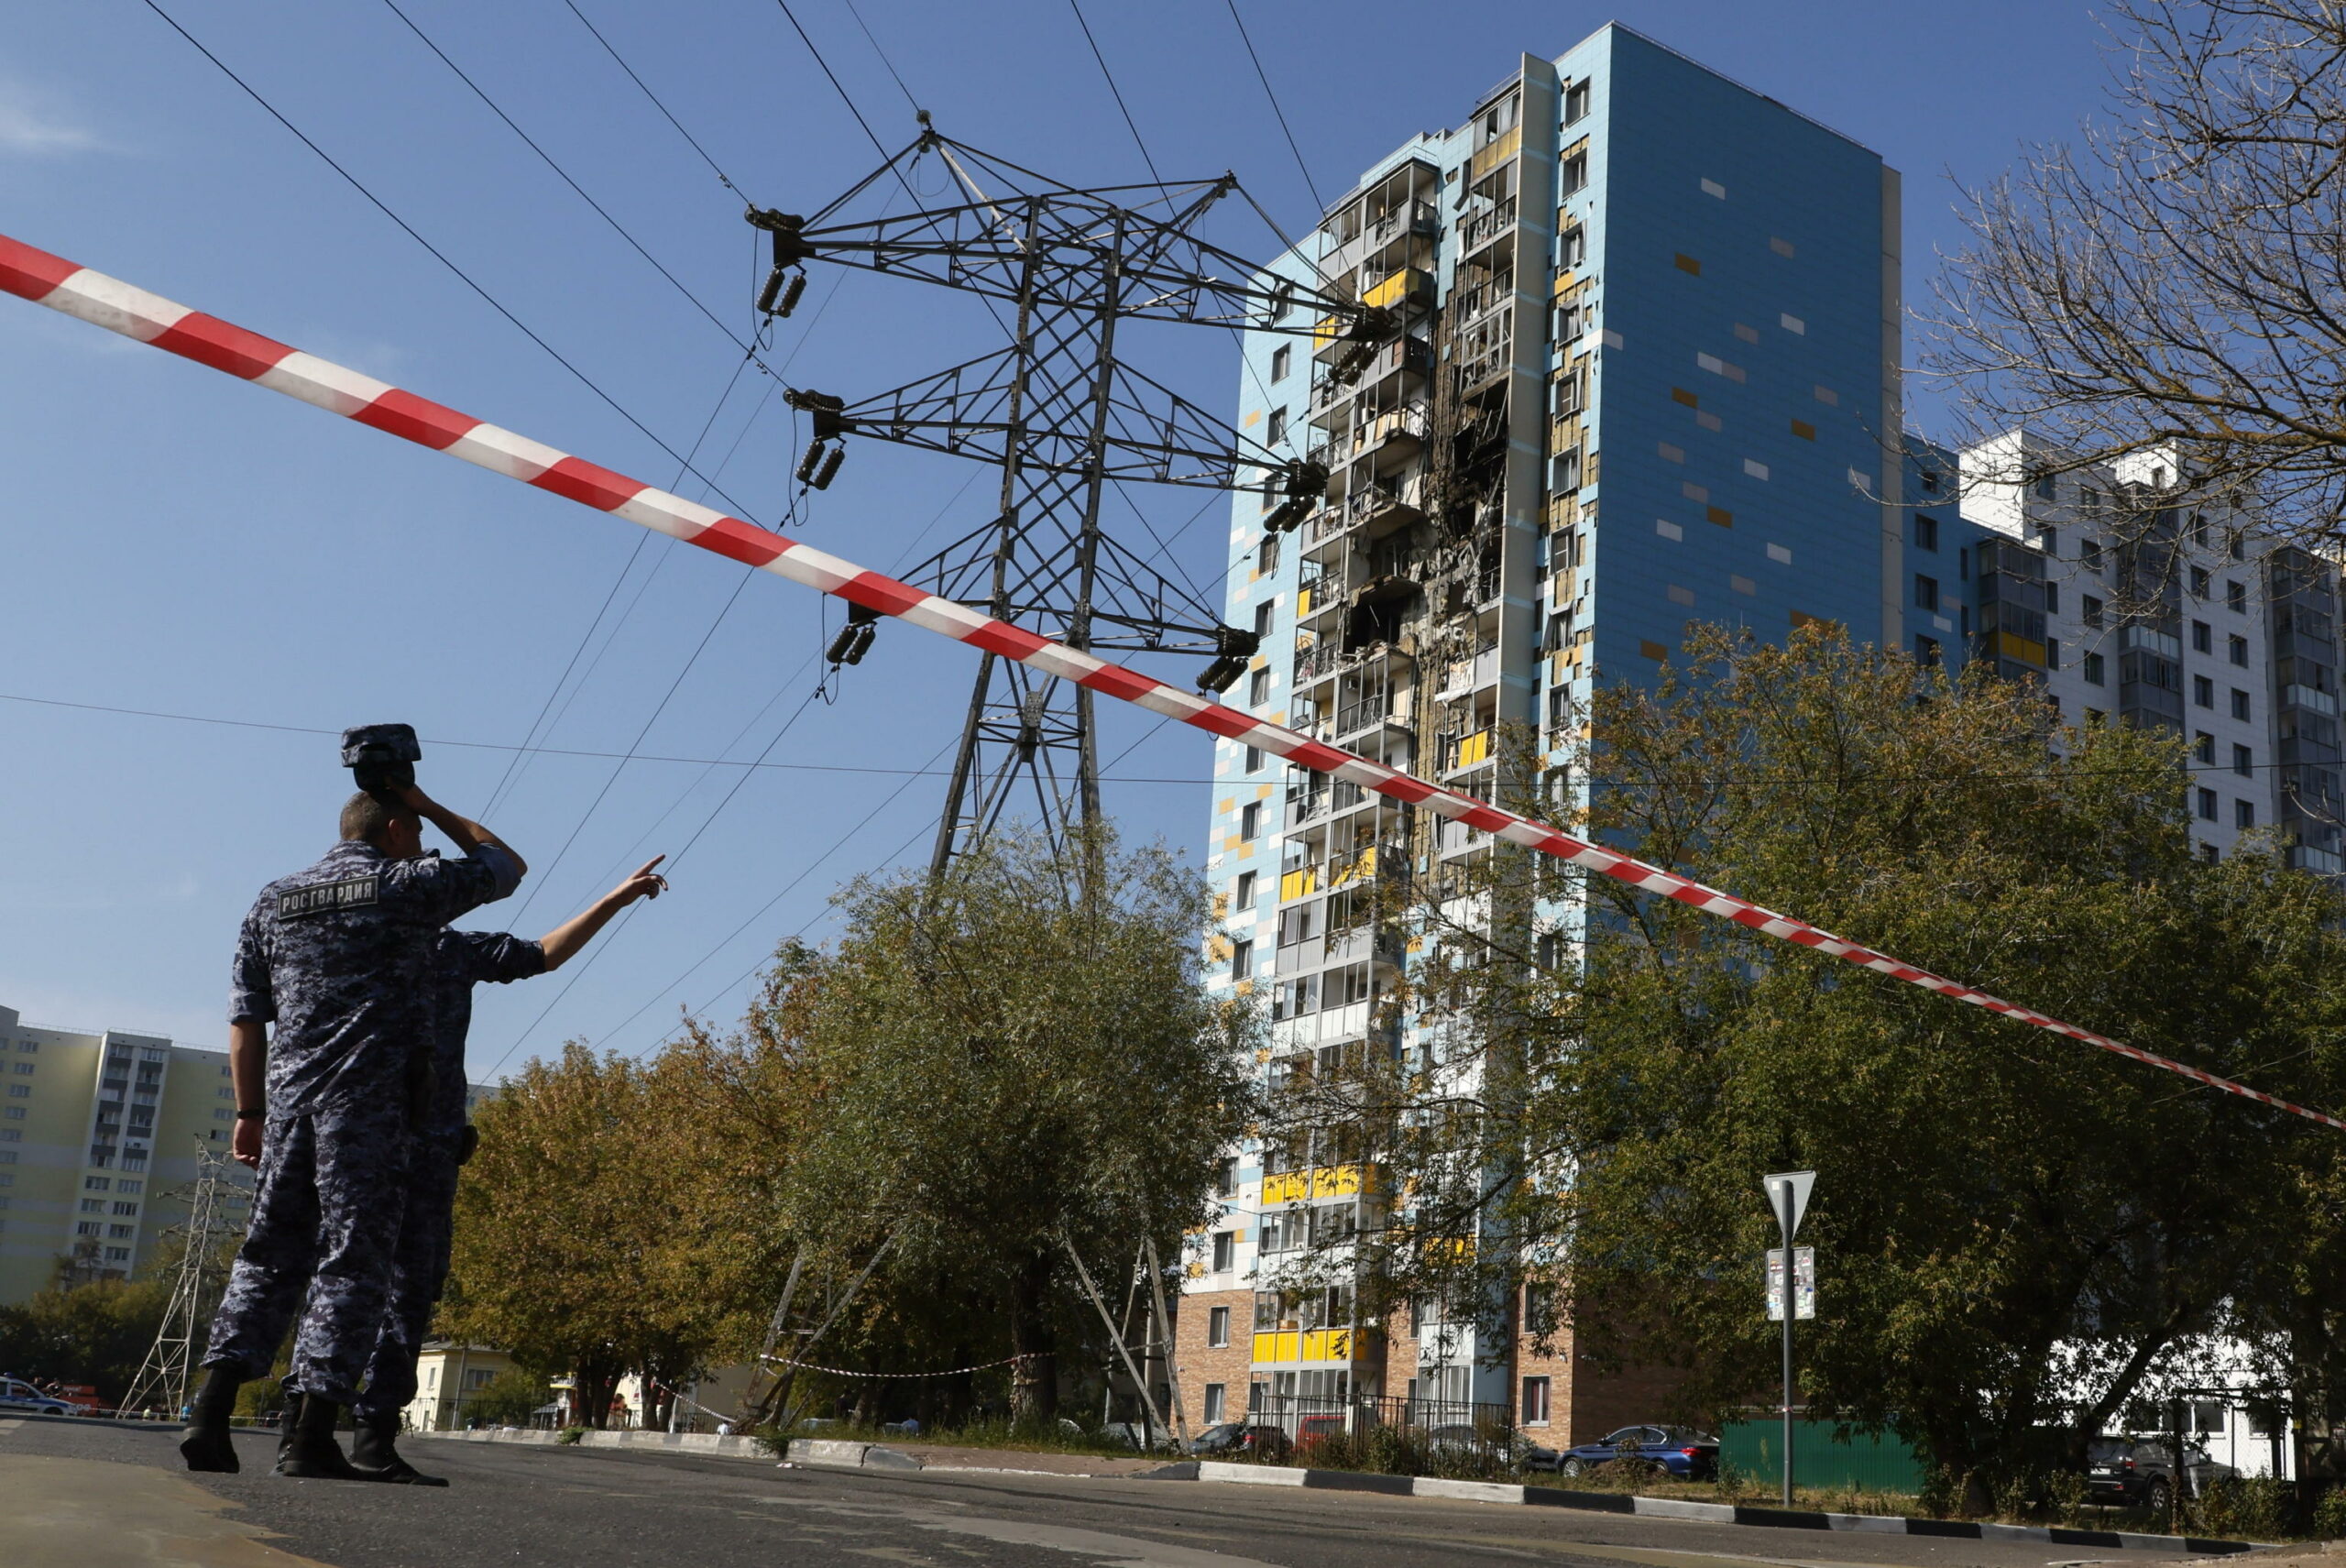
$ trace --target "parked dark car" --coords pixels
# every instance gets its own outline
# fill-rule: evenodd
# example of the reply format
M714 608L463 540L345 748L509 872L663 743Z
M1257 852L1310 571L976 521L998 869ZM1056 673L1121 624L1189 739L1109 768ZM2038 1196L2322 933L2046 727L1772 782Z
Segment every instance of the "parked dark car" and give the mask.
M1277 1459L1285 1457L1294 1445L1284 1431L1277 1425L1255 1425L1236 1421L1225 1421L1206 1429L1192 1439L1188 1451L1193 1454L1209 1457L1221 1454Z
M1244 1422L1225 1421L1210 1426L1190 1440L1188 1450L1194 1454L1209 1454L1234 1452L1246 1427Z
M2089 1497L2094 1502L2147 1508L2154 1514L2165 1514L2171 1505L2174 1473L2173 1440L2167 1436L2097 1438L2088 1445L2088 1477ZM2210 1481L2239 1476L2237 1468L2216 1462L2196 1440L2186 1439L2187 1497L2202 1496Z
M1712 1479L1717 1475L1719 1439L1691 1428L1640 1425L1622 1428L1595 1442L1560 1452L1537 1447L1524 1459L1525 1468L1550 1469L1567 1476L1584 1475L1599 1464L1618 1462L1642 1464L1679 1479Z

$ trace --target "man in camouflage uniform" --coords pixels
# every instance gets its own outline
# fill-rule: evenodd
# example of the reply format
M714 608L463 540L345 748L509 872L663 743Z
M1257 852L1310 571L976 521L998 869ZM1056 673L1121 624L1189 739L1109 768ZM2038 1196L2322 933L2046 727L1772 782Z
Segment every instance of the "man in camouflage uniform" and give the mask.
M279 1471L293 1477L367 1478L345 1460L333 1435L339 1408L350 1403L379 1324L401 1212L411 1114L428 1091L430 1027L425 988L431 954L444 925L473 908L513 892L526 866L493 835L408 784L386 801L362 792L342 809L342 841L316 864L266 886L243 924L233 970L230 1069L237 1104L233 1156L259 1172L250 1224L216 1315L181 1452L192 1470L233 1472L239 1468L228 1431L238 1383L266 1374L298 1308L300 1318L287 1388L302 1398ZM422 851L421 822L429 819L466 853L453 862Z
M560 968L626 906L665 889L656 857L584 912L534 942L504 933L444 930L436 941L430 975L433 1062L432 1103L411 1137L404 1213L398 1242L389 1302L367 1371L366 1386L356 1399L352 1461L380 1479L436 1486L446 1482L416 1472L395 1448L403 1409L417 1394L417 1363L449 1270L457 1169L470 1156L477 1136L466 1120L467 1079L465 1058L475 984L527 979Z

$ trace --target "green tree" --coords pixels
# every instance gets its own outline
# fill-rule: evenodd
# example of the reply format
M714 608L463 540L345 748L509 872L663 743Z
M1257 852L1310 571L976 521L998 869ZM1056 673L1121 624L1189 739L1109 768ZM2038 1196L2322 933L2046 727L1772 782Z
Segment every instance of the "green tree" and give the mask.
M595 1053L574 1041L556 1063L533 1062L479 1113L480 1145L459 1189L452 1288L440 1313L443 1331L505 1347L532 1372L575 1374L588 1420L603 1425L619 1377L639 1371L669 1387L691 1378L717 1343L724 1304L678 1263L707 1226L687 1168L677 1159L674 1107L660 1091L662 1067Z
M1200 881L1163 850L1123 850L1104 830L1058 849L1034 837L1004 835L937 882L912 873L860 879L836 899L845 930L832 950L792 955L766 1021L801 1081L795 1144L781 1193L787 1227L846 1263L889 1245L865 1329L907 1343L945 1345L949 1316L1003 1324L1017 1363L1013 1412L1032 1419L1055 1410L1059 1332L1076 1300L1067 1246L1099 1264L1128 1259L1145 1236L1169 1253L1181 1233L1205 1219L1216 1158L1250 1119L1256 1012L1250 999L1222 1004L1208 995L1200 970L1211 921Z
M124 1398L154 1342L170 1296L172 1283L168 1267L137 1280L112 1279L45 1289L16 1306L0 1308L0 1368L16 1376L95 1386L101 1402L111 1409Z
M1527 1277L1554 1283L1559 1317L1578 1357L1682 1366L1691 1411L1762 1400L1774 1380L1775 1336L1761 1314L1761 1255L1774 1235L1758 1184L1766 1171L1814 1168L1818 1184L1803 1240L1817 1247L1822 1316L1802 1350L1802 1387L1814 1413L1872 1425L1896 1421L1952 1470L1991 1477L2027 1466L2035 1429L2065 1423L2078 1448L2160 1358L2228 1326L2260 1269L2295 1246L2302 1162L2338 1142L2330 1131L1546 860L1498 853L1475 883L1420 905L1429 956L1399 1005L1418 1011L1438 1041L1436 1070L1395 1071L1288 1106L1287 1115L1345 1123L1395 1168L1410 1199L1371 1248L1388 1292L1442 1298L1454 1311L1496 1317ZM1603 691L1591 715L1596 746L1574 762L1594 804L1571 828L2008 999L2305 1102L2346 1102L2346 957L2335 890L2252 850L2208 865L2188 842L2177 746L2128 729L2053 729L2038 693L1982 678L1953 685L1812 628L1781 649L1705 633L1655 689ZM1528 915L1483 938L1459 900Z
M549 1402L553 1394L544 1377L516 1367L504 1370L463 1404L461 1419L466 1421L478 1421L488 1425L529 1426L535 1411Z

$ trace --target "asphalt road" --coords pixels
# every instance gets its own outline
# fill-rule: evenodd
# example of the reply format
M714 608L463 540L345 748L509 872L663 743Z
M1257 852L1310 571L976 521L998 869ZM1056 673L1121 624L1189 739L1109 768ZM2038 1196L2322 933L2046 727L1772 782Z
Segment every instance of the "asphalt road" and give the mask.
M2034 1568L2093 1560L2148 1568L2155 1554L2011 1543L1798 1531L1448 1501L1198 1483L958 1472L826 1471L696 1456L417 1441L406 1446L416 1464L452 1481L445 1490L274 1478L274 1435L240 1437L241 1475L191 1476L179 1464L172 1431L0 1420L0 1563L10 1568L291 1568L305 1562L340 1568L485 1568L518 1564L679 1568L869 1568L873 1562L971 1568L1426 1568L1440 1564L1564 1563L1579 1568L1729 1568L1736 1563L1786 1568Z

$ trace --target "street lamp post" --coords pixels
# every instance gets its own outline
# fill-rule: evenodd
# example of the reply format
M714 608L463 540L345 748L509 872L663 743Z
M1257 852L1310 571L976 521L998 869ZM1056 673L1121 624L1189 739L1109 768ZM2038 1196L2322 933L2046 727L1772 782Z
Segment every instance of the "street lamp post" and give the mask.
M1770 1269L1771 1307L1781 1321L1781 1497L1787 1509L1794 1505L1793 1352L1793 1320L1798 1313L1797 1263L1793 1242L1815 1176L1813 1170L1767 1175L1762 1182L1781 1233L1781 1270Z

